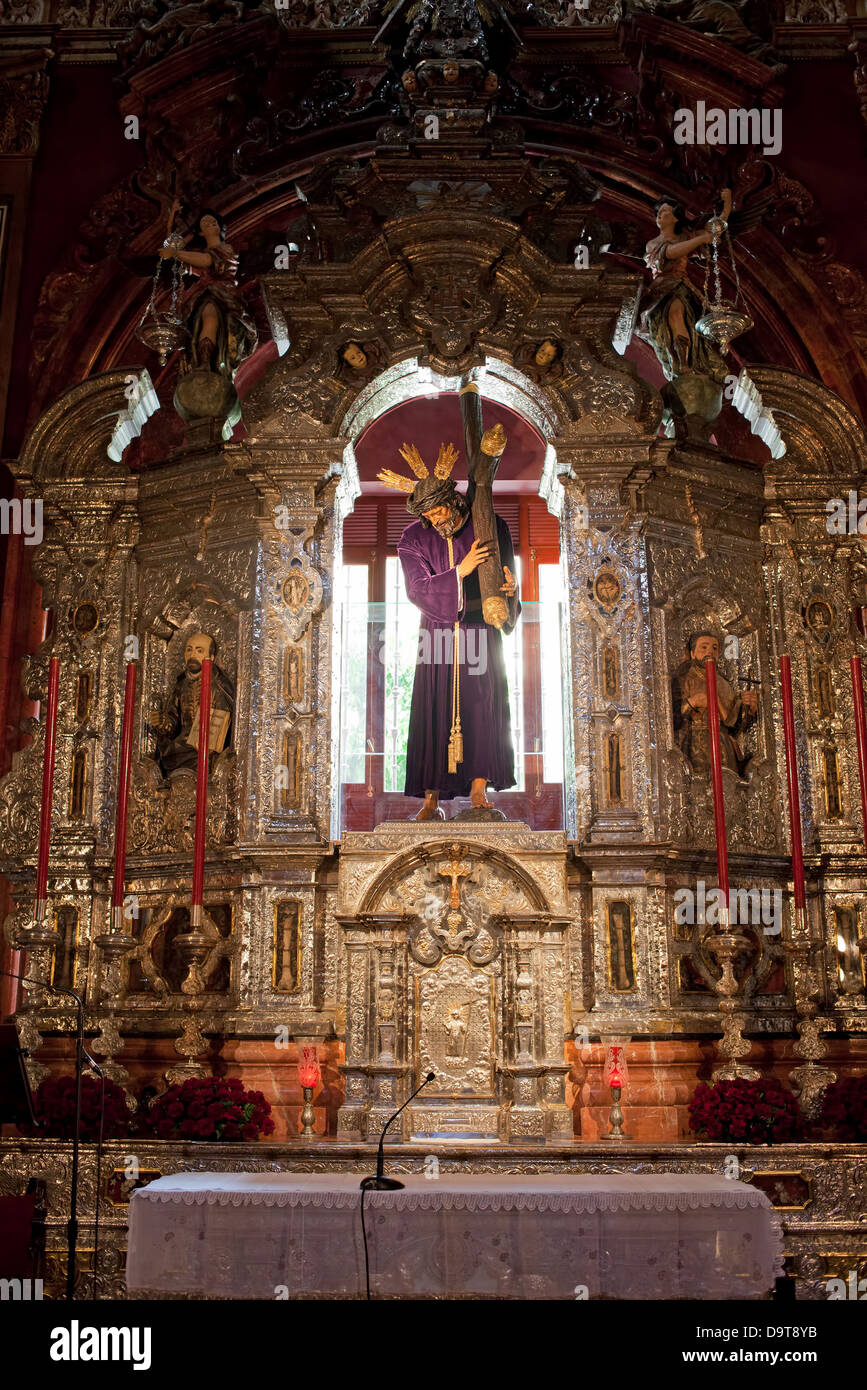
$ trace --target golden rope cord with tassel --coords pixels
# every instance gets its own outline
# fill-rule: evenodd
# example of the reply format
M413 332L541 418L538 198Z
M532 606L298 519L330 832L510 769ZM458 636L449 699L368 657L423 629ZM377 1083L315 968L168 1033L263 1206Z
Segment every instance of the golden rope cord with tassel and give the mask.
M451 775L457 772L459 763L463 762L463 743L460 714L460 670L459 665L460 643L460 623L456 620L454 624L453 645L452 708L452 719L448 747L448 771ZM455 568L453 541L449 537L447 541L450 570Z

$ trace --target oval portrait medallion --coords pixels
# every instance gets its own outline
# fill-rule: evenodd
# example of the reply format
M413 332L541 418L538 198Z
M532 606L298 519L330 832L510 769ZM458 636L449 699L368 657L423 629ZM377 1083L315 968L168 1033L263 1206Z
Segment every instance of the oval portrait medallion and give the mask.
M815 639L825 644L830 638L834 621L834 610L830 603L824 598L813 598L807 603L805 611L805 623Z
M95 630L98 625L100 618L99 611L95 604L88 600L79 604L72 612L70 616L71 623L76 632L83 636L87 635Z
M622 584L611 567L604 567L597 572L593 585L593 595L595 599L604 610L611 611L618 603L622 594Z
M293 614L298 613L306 601L309 595L309 583L307 579L299 569L295 568L289 574L283 582L282 589L282 600Z

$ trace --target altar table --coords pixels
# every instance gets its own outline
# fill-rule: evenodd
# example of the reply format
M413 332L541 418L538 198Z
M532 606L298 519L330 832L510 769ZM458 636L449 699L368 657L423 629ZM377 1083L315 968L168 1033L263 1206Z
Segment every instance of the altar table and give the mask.
M405 1189L364 1194L373 1298L565 1299L606 1297L628 1299L748 1299L766 1296L783 1267L780 1221L763 1191L719 1176L669 1173L633 1175L492 1175L451 1173L401 1175ZM365 1298L365 1268L360 1212L359 1173L184 1173L160 1178L132 1194L126 1281L130 1295L244 1299Z

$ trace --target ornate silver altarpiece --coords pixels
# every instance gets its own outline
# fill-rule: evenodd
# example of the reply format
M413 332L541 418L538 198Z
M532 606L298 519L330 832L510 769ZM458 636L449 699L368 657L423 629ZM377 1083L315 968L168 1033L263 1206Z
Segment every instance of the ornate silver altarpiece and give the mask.
M789 652L800 705L799 748L810 895L807 921L753 934L735 966L745 1031L779 1049L783 1066L821 1059L827 1035L867 1030L863 951L867 905L848 657L867 648L853 615L867 603L867 567L860 538L828 535L826 501L864 485L865 434L848 408L828 388L788 370L754 367L752 376L781 429L788 452L761 468L692 433L661 437L661 397L624 357L640 299L638 276L595 255L579 269L562 252L593 220L593 185L574 164L530 161L512 121L468 137L463 126L407 158L404 127L384 127L376 160L322 167L307 183L306 206L332 259L305 256L260 278L276 337L291 347L244 396L245 439L225 445L212 421L188 424L183 444L136 473L106 453L130 368L106 372L71 388L35 425L13 470L24 493L44 500L45 539L32 560L54 628L22 673L31 699L44 697L49 655L62 660L50 894L52 944L30 933L44 729L39 725L0 786L1 863L15 890L7 932L30 949L30 972L80 989L112 1075L142 1080L202 1067L225 1047L236 1067L267 1054L274 1100L294 1083L295 1062L278 1038L346 1038L346 1094L337 1134L369 1136L431 1066L442 1079L406 1111L404 1133L550 1141L582 1132L580 1093L588 1074L566 1035L624 1033L635 1039L633 1112L666 1113L660 1095L684 1099L695 1083L701 1038L721 1032L717 963L703 923L679 924L674 894L715 877L711 790L677 745L670 684L691 633L709 628L737 641L728 674L752 673L759 700L743 774L724 770L733 881L784 892L789 870L777 656ZM558 520L568 602L563 625L566 777L563 833L499 826L393 824L343 837L338 818L341 525L360 493L353 444L381 412L484 366L483 395L520 413L546 442L539 491ZM238 688L230 746L215 760L209 804L204 943L188 941L193 779L156 782L148 720L180 665L186 636L200 629L216 636L219 661ZM110 940L108 899L126 639L137 641L140 666L127 888L135 903L123 941ZM18 1020L39 1079L41 1036L70 1034L73 1016L44 990L31 989ZM556 374L525 369L535 343L549 336L563 348ZM349 339L368 343L370 371L346 375L338 351ZM438 194L418 199L411 186L422 161ZM527 206L521 230L508 209Z

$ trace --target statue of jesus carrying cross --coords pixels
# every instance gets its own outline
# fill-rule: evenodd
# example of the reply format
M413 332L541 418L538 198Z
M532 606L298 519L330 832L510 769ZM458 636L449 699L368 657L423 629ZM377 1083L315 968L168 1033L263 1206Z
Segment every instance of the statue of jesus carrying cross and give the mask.
M405 444L400 451L418 481L388 470L380 471L379 480L408 494L407 509L417 519L405 529L397 547L408 596L421 612L420 657L415 676L408 734L405 795L425 797L417 820L446 819L438 801L469 795L472 807L491 809L486 787L501 790L515 785L515 777L508 691L501 634L512 632L520 612L512 539L507 524L490 509L490 534L477 535L471 499L459 493L450 474L459 454L452 444L442 444L431 476L414 445ZM485 617L490 601L480 588L479 570L493 559L499 567L498 626L491 626ZM507 441L499 424L480 437L480 452L489 459L489 479ZM481 653L483 658L470 664L469 653Z

